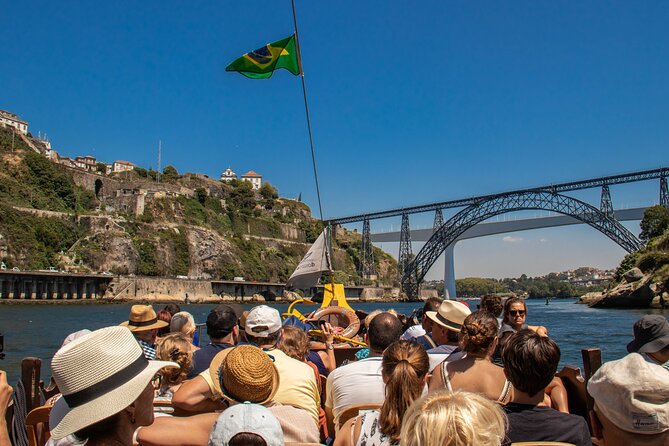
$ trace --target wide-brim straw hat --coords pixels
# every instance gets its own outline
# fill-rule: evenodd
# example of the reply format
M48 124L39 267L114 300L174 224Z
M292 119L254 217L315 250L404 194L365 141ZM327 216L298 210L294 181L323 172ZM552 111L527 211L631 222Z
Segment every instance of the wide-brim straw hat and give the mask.
M177 363L162 361L148 361L132 333L125 327L116 326L100 329L70 342L56 353L51 363L53 377L63 396L52 407L49 420L51 435L54 439L58 440L120 412L132 404L146 388L159 370L164 367L178 367Z
M129 320L119 324L122 326L126 326L130 331L135 332L162 328L168 326L170 323L158 319L156 314L151 305L132 305Z
M471 310L465 304L452 300L444 300L441 304L437 311L428 311L424 314L434 322L449 330L457 332L461 331L465 318L471 314Z
M225 398L237 403L248 402L259 404L265 404L272 400L278 389L280 380L278 370L268 355L262 349L249 345L243 345L226 349L218 353L213 359L209 367L209 371L215 392Z

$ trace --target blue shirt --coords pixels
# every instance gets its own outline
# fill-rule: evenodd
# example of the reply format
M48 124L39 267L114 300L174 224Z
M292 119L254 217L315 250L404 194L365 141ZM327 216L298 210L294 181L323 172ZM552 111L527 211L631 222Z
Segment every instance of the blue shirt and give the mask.
M194 352L193 357L192 365L189 371L188 376L189 379L194 377L208 369L214 357L222 350L233 347L235 345L227 344L219 344L209 343L209 344Z

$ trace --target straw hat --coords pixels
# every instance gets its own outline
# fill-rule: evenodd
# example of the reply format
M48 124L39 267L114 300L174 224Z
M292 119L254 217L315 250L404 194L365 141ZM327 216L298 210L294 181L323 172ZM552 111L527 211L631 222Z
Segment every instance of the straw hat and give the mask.
M131 308L130 316L129 320L120 324L121 326L125 326L133 332L144 331L162 328L169 325L167 321L158 320L157 316L151 305L133 305Z
M116 326L101 329L79 338L69 343L55 354L51 363L53 377L63 396L54 405L50 414L50 426L51 436L57 440L111 416L130 406L145 389L157 372L164 367L178 367L177 363L162 361L148 361L133 335L127 328Z
M471 314L471 311L467 305L453 300L444 300L441 304L437 311L428 311L424 314L434 322L449 330L459 332L462 328L462 326L466 317Z
M209 371L214 386L215 392L225 398L239 403L248 401L253 403L264 404L272 400L278 389L280 377L277 368L267 354L259 348L249 345L241 345L236 347L226 349L218 353L212 360Z

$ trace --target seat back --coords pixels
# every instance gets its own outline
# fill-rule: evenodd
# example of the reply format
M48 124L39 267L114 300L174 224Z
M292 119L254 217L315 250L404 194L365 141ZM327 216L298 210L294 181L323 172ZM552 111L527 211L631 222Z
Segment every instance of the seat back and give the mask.
M338 425L336 429L338 431L345 422L354 417L358 416L361 411L370 410L377 410L381 408L381 404L359 404L350 406L343 410L339 417Z
M49 424L49 417L52 406L43 406L37 407L28 413L25 422L29 446L44 446L50 437Z
M531 441L529 442L517 442L511 443L511 446L544 446L548 445L559 446L577 446L572 443L559 442L543 441Z

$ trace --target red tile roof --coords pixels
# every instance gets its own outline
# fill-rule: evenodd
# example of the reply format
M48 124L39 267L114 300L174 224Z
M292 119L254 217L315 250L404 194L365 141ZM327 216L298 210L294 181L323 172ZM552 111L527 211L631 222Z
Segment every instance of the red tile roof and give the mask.
M250 171L245 174L241 176L244 177L263 177L257 173L253 171Z

